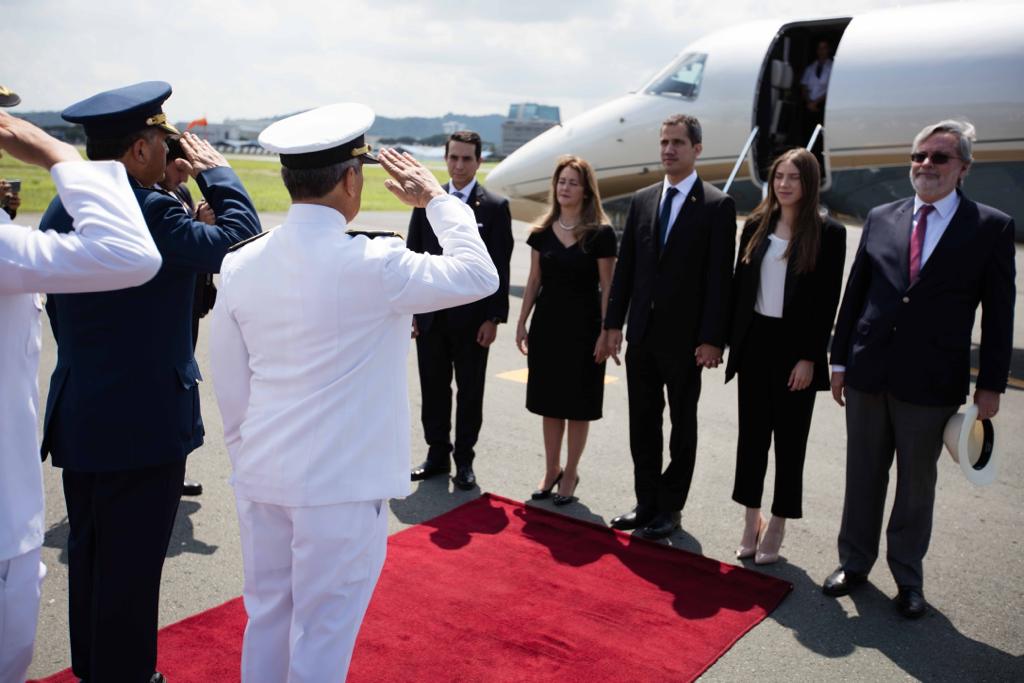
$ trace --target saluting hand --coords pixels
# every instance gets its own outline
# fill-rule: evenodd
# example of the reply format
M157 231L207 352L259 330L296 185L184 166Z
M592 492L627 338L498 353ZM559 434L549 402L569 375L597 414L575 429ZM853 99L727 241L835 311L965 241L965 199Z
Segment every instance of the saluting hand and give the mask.
M401 201L410 206L424 208L433 198L447 194L432 173L411 155L407 153L401 153L389 148L381 150L378 158L383 168L392 177L385 180L385 187Z
M0 150L7 152L13 157L23 162L49 169L57 163L68 161L81 161L82 157L74 147L51 136L29 122L0 111Z
M214 168L230 166L226 158L207 141L190 132L184 132L181 137L180 141L183 150L191 167L190 175L196 179L201 172Z

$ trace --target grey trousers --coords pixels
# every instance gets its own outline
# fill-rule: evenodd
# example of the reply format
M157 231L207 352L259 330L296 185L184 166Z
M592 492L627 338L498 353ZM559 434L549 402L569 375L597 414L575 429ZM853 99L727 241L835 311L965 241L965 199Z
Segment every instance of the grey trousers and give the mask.
M873 394L846 388L847 462L844 506L838 545L840 564L846 571L868 574L877 557L890 469L895 452L897 467L895 498L887 529L887 559L890 570L898 586L921 588L923 584L922 562L928 548L932 526L938 458L943 448L942 433L947 420L957 412L958 406L927 406L903 402L884 392Z

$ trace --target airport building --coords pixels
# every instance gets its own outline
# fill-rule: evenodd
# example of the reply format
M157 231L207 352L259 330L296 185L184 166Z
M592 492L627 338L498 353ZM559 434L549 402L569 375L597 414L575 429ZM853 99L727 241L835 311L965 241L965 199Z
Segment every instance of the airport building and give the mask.
M560 124L560 112L558 107L533 103L515 103L510 106L508 118L502 123L502 131L501 152L503 156L507 156L526 143L550 128Z

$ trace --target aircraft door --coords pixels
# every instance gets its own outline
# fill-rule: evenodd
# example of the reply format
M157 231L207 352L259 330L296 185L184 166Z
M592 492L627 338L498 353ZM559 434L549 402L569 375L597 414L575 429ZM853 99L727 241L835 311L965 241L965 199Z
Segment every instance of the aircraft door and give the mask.
M762 67L754 113L753 125L761 129L752 151L752 166L756 183L764 182L771 165L779 154L793 148L806 146L817 130L816 141L812 149L822 167L822 183L826 190L830 182L830 169L826 158L827 130L824 126L827 103L827 86L836 49L851 18L834 19L788 24L781 28L766 55ZM819 60L823 53L825 60Z

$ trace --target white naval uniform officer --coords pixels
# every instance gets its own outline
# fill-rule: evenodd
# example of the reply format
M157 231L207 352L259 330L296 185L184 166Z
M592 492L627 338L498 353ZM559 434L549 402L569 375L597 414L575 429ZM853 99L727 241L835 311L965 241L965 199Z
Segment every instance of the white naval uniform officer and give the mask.
M27 122L0 111L0 149L25 162L49 168L60 197L74 221L73 233L38 232L12 223L6 212L0 211L0 682L24 681L32 656L42 579L46 570L39 557L44 533L44 500L38 436L38 369L41 345L41 292L64 293L110 290L141 285L155 275L162 262L129 183L124 167L119 162L85 162L72 146L59 142Z
M445 192L428 170L407 155L385 149L379 161L392 177L384 185L409 206L424 207L443 249L443 256L410 252L401 239L345 230L360 208L364 163L375 161L363 139L375 116L365 105L337 103L276 122L260 134L260 145L281 155L283 179L293 201L284 224L243 245L224 259L211 336L212 369L233 473L244 568L244 602L248 616L240 673L244 683L321 682L345 680L358 630L384 562L387 531L386 498L409 494L410 427L406 372L412 314L464 304L494 293L499 279L468 206Z

